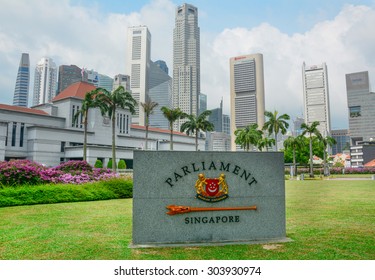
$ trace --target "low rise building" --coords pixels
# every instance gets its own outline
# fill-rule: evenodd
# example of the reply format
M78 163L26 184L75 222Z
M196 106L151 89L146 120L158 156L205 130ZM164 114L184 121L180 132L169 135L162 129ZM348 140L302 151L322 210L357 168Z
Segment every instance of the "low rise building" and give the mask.
M74 121L74 116L81 108L83 99L86 93L94 89L94 85L84 82L77 82L64 90L49 103L36 106L32 108L0 104L0 160L23 159L29 159L48 166L54 166L63 161L83 159L83 144L84 128L81 117ZM102 116L98 108L89 109L87 139L87 161L93 165L97 159L101 160L105 166L111 157L112 141L112 130L110 118ZM129 169L133 166L133 151L137 149L144 149L145 137L145 127L131 124L132 115L129 110L119 108L116 112L116 153L117 161L124 158ZM169 150L170 131L151 127L149 131L148 144L151 150ZM173 132L174 150L195 151L195 138L179 132ZM204 139L199 139L199 149L204 150Z

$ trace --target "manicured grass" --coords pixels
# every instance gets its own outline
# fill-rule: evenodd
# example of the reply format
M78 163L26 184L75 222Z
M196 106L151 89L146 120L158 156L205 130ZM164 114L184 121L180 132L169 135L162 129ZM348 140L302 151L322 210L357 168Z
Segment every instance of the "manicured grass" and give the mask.
M0 208L0 259L145 259L149 260L166 259L196 260L229 259L331 259L350 260L375 259L375 181L348 181L319 180L315 181L286 181L287 236L295 241L287 243L260 245L235 245L215 247L162 248L144 249L129 249L128 246L131 241L131 213L132 199L127 199L104 201L9 207Z

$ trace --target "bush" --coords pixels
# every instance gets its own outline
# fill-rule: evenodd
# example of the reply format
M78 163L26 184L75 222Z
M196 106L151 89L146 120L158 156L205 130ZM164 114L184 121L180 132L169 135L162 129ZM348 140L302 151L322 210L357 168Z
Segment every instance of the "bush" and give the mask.
M97 159L94 165L94 168L103 168L103 164L101 160Z
M50 183L61 183L70 184L68 183L80 184L102 180L106 180L119 176L108 169L99 168L93 169L86 161L71 161L63 163L56 167L48 168L28 160L13 160L15 161L4 162L0 162L0 186L4 187L25 185L36 185Z
M118 164L118 169L126 169L126 164L124 160L120 160Z
M107 162L107 167L108 169L112 169L113 162L112 164L112 159L109 159L108 164Z
M88 172L92 171L92 167L85 161L78 161L70 160L72 161L65 162L54 168L56 170L60 170L64 172L65 173L75 173Z
M0 182L2 185L9 186L24 184L28 184L32 185L39 184L43 183L43 179L40 175L45 168L45 167L37 163L26 160L15 160L7 162L0 162Z
M65 202L91 201L98 200L116 199L123 198L132 198L132 181L117 178L113 178L107 181L94 182L81 185L71 184L47 184L35 186L20 186L16 188L8 188L0 189L0 207L23 205L41 204L45 204Z

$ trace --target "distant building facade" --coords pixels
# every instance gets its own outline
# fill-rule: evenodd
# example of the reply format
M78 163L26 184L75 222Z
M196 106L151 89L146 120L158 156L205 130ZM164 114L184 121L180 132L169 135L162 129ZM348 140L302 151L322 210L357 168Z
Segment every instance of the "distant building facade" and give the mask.
M29 54L27 53L22 53L20 62L18 70L13 99L13 105L25 107L28 107L29 88L30 82L30 63Z
M350 148L350 157L351 167L361 167L375 159L375 141L357 141L356 145L352 145Z
M343 153L344 150L349 150L350 148L350 138L349 131L346 129L340 129L336 130L331 130L331 137L335 139L337 143L332 146L332 154L334 155L339 153Z
M311 125L314 121L318 121L320 123L317 128L323 136L329 136L331 129L330 113L329 96L328 75L326 63L322 63L321 65L306 66L305 61L302 68L303 86L304 114L305 124Z
M198 115L202 114L203 112L207 110L207 95L206 95L202 93L200 93L199 96L199 102L198 111Z
M34 80L33 104L33 106L41 104L50 103L56 94L57 88L57 69L56 65L51 58L43 57L37 64L35 69Z
M358 141L370 141L371 139L375 139L375 92L372 92L370 88L369 76L368 71L365 71L356 73L346 74L346 80L347 100L349 115L349 128L351 140L351 145L356 145Z
M195 6L188 4L184 4L177 7L175 18L175 27L173 31L173 108L180 108L184 113L197 116L198 112L200 88L200 30L198 26L198 10ZM182 123L186 121L184 118L175 122L174 127L175 130L179 131Z
M98 87L103 88L110 92L112 92L114 79L106 75L102 74L98 74L99 79L98 83Z
M113 90L117 89L119 86L123 86L124 87L126 91L130 92L130 77L131 76L122 74L118 74L116 75L115 75L113 83Z
M84 80L82 76L82 69L75 65L61 65L59 66L58 77L58 85L57 94L58 94L72 84Z
M150 69L151 59L151 34L146 26L140 26L136 27L129 27L127 35L127 54L126 73L130 74L131 81L130 86L131 93L134 99L137 101L136 112L132 119L133 123L144 126L145 124L145 116L143 111L139 104L142 102L144 103L149 90L148 85L148 77Z
M151 101L158 103L158 106L154 108L153 112L150 116L150 126L165 129L169 129L169 123L162 113L161 108L164 106L168 108L172 108L172 79L164 70L160 68L159 64L151 63L150 65L149 82L148 80L149 93L148 95Z
M0 161L15 159L29 159L48 166L57 166L61 161L76 160L83 160L83 140L84 128L81 121L72 119L76 112L80 110L85 93L94 89L93 85L83 82L77 82L67 88L54 98L51 103L42 104L32 108L0 104ZM111 123L107 117L103 117L98 108L93 108L88 121L87 160L93 166L97 159L101 160L105 167L112 156L112 141L110 136L112 130ZM115 130L116 144L116 154L117 160L124 159L127 164L128 168L132 168L133 158L133 151L144 147L145 137L145 127L131 124L131 114L129 110L118 108L117 113L117 121ZM162 129L149 127L149 138L150 148L156 150L169 150L170 131ZM179 132L174 132L174 150L195 151L195 138ZM199 139L199 149L204 150L204 140Z
M167 74L169 74L169 69L165 61L161 60L158 60L154 62L157 66Z
M235 142L234 131L240 128L244 128L251 124L258 124L259 129L263 127L265 120L264 111L265 113L265 99L264 82L263 59L263 54L252 54L250 55L243 55L230 58L230 95L231 103L230 107L231 131L230 135L232 136L231 145L231 150L235 152L238 148Z

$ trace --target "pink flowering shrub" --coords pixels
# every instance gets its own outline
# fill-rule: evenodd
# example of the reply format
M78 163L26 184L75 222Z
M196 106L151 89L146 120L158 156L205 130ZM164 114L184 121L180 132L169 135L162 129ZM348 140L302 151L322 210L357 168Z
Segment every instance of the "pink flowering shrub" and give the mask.
M7 186L14 186L27 184L30 185L36 185L46 183L82 184L102 180L106 180L119 176L108 169L92 168L86 161L71 161L63 163L58 166L50 168L28 160L15 160L7 162L0 162L0 185Z

